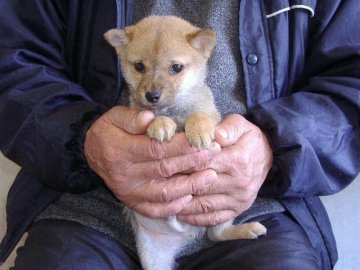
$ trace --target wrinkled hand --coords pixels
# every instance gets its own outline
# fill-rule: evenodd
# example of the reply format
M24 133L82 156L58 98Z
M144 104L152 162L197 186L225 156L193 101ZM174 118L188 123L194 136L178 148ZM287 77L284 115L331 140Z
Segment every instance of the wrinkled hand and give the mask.
M155 218L174 215L183 209L188 202L192 200L192 195L201 193L216 180L216 174L211 170L205 170L189 175L183 175L177 174L195 167L200 167L221 150L219 145L215 143L211 149L199 151L189 145L184 134L176 134L170 142L162 143L152 140L144 134L149 124L155 117L151 111L141 111L119 106L113 108L96 120L87 132L84 146L85 150L85 155L90 167L100 176L115 196L128 206L147 216Z
M267 139L260 129L239 115L233 114L224 119L218 126L216 130L215 140L221 145L222 149L221 153L217 155L205 166L214 170L217 174L217 181L206 190L202 195L194 196L193 200L177 215L179 220L195 225L207 226L222 223L237 216L250 207L254 201L260 188L262 185L272 164L272 151Z

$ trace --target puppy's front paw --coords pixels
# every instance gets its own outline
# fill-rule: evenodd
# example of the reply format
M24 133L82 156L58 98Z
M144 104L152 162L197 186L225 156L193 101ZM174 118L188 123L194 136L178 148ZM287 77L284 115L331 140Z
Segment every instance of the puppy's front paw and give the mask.
M195 127L193 126L190 128L185 132L188 142L196 148L199 149L206 149L210 147L212 142L214 138L214 130L210 129L207 127L201 127L201 129L198 125Z
M147 132L148 136L161 142L165 141L164 140L168 141L174 136L177 126L176 124L171 118L163 116L162 116L155 118L150 124L147 130Z
M198 149L205 149L210 147L214 138L215 129L215 125L213 119L206 114L201 112L199 112L191 115L187 120L185 124L185 134L187 139L189 143Z

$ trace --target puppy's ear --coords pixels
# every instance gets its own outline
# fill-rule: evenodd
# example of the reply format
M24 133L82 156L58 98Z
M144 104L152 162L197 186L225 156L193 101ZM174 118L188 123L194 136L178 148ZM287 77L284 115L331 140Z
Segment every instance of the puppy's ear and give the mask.
M202 29L192 34L188 35L188 40L191 46L196 49L200 51L204 54L205 57L209 58L216 44L216 35L214 31L207 29Z
M104 38L114 47L118 49L123 48L130 42L130 36L127 34L125 29L111 29L104 34Z

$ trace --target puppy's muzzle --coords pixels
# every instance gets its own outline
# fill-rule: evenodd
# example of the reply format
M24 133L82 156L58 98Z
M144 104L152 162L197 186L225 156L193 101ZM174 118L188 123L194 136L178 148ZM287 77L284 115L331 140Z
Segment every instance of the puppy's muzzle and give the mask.
M157 90L150 90L152 91L148 91L145 93L145 97L147 101L153 104L158 102L159 101L161 96L161 92Z

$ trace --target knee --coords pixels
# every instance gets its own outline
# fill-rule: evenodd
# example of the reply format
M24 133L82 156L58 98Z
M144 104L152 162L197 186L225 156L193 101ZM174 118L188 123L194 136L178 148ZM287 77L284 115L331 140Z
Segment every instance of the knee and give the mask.
M282 269L286 270L290 269L295 270L301 270L305 269L310 270L317 270L321 269L320 261L315 252L310 250L302 250L300 251L296 251L289 253L278 254L273 257L269 253L269 256L264 262L261 266L257 265L250 269L277 269L281 270Z

